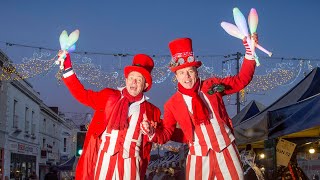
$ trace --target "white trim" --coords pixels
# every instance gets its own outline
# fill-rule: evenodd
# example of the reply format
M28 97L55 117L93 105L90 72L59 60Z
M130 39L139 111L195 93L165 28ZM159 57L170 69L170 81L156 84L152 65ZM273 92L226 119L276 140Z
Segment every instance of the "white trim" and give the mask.
M74 71L72 70L70 71L69 71L63 74L63 77L66 78L74 74Z

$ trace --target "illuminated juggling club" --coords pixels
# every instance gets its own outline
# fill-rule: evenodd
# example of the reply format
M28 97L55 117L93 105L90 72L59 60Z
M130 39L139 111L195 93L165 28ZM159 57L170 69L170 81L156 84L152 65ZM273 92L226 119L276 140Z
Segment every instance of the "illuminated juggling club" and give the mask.
M240 39L242 40L242 39L246 36L242 34L236 25L226 22L222 21L224 22L221 22L221 25L224 30L230 35Z
M226 22L222 22L221 25L224 30L230 35L240 39L243 40L246 36L242 34L236 25ZM255 57L256 58L254 58L256 62L256 66L260 66L260 62L259 62L258 58L255 53L253 53ZM249 38L251 43L251 39L248 37L247 38L248 45L249 44L248 40ZM256 47L250 47L250 49L254 49Z
M222 22L221 25L224 30L230 35L240 39L242 40L242 39L246 36L242 34L238 28L238 27L233 24L226 22ZM255 44L255 47L259 49L264 52L270 56L272 55L272 53L265 49L261 46L259 44Z
M236 25L226 22L222 22L221 25L224 30L230 35L240 39L243 40L243 38L246 36L242 34ZM255 43L255 47L259 49L269 55L270 58L272 54L272 53L265 49L261 46L259 44ZM258 66L258 61L257 64Z
M241 33L247 37L249 37L248 29L247 28L247 24L245 18L241 12L238 8L234 8L233 11L234 20ZM258 16L257 12L253 7L250 11L248 19L251 35L256 32L257 27L258 23ZM266 53L270 58L272 55L272 53L264 48L258 44L254 44L255 46L257 48ZM251 43L249 43L250 41L249 39L248 43L251 45L254 45Z
M233 8L233 15L235 23L241 33L246 37L247 37L247 41L250 46L252 53L255 54L255 50L254 46L252 46L251 40L249 34L247 26L247 24L246 20L244 16L238 8Z
M258 23L258 15L256 9L252 8L250 11L249 15L248 16L248 22L251 35L256 32L257 27Z
M250 11L248 18L248 22L249 28L251 35L252 36L255 32L256 34L256 31L258 23L258 16L257 12L253 7ZM254 46L255 46L255 42L253 40L251 45Z
M75 49L75 44L77 41L78 40L80 31L78 30L73 31L68 37L68 35L66 30L64 30L60 35L59 40L62 53L63 54L59 53L59 59L54 62L58 65L60 62L60 69L63 70L64 68L64 61L66 57L67 52L73 52Z
M248 22L251 35L254 35L252 34L256 33L258 22L258 14L255 8L252 8L250 11L248 18ZM267 54L268 54L269 57L273 56L271 55L273 54L262 47L258 44L254 44L255 48L256 47Z

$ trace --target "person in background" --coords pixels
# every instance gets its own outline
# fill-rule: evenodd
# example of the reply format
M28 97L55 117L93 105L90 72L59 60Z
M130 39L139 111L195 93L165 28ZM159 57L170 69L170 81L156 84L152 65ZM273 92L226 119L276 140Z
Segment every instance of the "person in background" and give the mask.
M58 172L56 167L52 166L49 168L49 171L45 176L44 180L58 180Z
M36 175L35 171L32 171L32 172L29 177L29 180L38 180L37 173Z
M177 123L178 123L186 139L189 146L189 152L186 163L186 179L216 179L220 180L225 179L243 179L243 172L239 157L239 153L236 146L232 123L227 113L223 100L223 96L238 92L247 86L253 78L256 63L245 37L243 41L246 51L243 63L240 72L235 76L222 78L214 77L207 79L201 80L198 75L198 68L202 65L201 61L196 60L192 48L192 40L189 38L180 38L174 40L169 43L169 47L172 55L172 60L169 68L174 73L178 83L177 92L164 104L164 114L162 127L155 130L149 125L149 121L143 121L141 127L148 136L150 141L162 144L167 142L171 137L174 132ZM251 39L258 43L258 38L255 33Z

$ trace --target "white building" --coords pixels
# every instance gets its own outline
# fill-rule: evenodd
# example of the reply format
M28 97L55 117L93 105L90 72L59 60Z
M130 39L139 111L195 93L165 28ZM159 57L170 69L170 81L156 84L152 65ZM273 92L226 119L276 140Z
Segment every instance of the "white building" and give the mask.
M74 147L72 129L66 123L63 117L59 116L58 108L56 107L50 108L42 104L41 109L39 121L39 135L41 155L39 162L39 168L40 172L39 174L40 180L48 171L50 166L59 164L69 159L74 155L73 151Z
M2 76L0 76L0 118L0 178L3 179L4 179L3 173L4 161L4 147L5 143L6 125L6 106L3 106L3 104L6 104L7 100L7 95L6 97L7 91L7 87L6 83L4 83L5 78ZM8 61L6 56L2 53L0 51L0 74L3 74L2 69L3 66L5 61Z
M5 69L1 68L1 107L0 111L1 123L1 137L0 144L2 156L2 179L6 176L12 178L16 177L23 178L28 176L33 171L38 172L39 147L39 143L37 139L37 135L36 126L40 110L39 106L41 102L38 94L33 90L31 85L26 81L22 80L18 81L11 81L2 70L7 71L13 70L10 65L8 57L0 51L0 58L1 64ZM16 77L20 77L16 74L12 74Z
M18 177L23 179L33 172L38 172L39 152L39 136L37 132L38 128L40 111L40 107L41 101L38 94L33 90L31 85L25 81L21 80L19 81L11 81L5 82L7 86L7 90L6 97L7 95L6 110L6 124L5 141L4 156L6 157L4 161L4 174L11 178Z
M74 130L65 121L63 117L59 116L57 109L51 109L42 102L39 95L26 80L11 80L12 78L7 79L3 72L2 66L6 67L10 64L7 56L0 50L0 104L0 168L0 179L4 179L5 175L11 179L18 178L23 179L29 176L34 170L41 180L48 171L50 165L57 165L74 155ZM20 77L17 74L15 76Z

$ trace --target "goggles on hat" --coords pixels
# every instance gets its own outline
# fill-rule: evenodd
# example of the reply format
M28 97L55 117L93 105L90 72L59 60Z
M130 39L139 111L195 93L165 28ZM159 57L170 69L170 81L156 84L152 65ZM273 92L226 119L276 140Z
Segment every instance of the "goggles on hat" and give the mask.
M170 63L170 67L174 67L185 64L186 63L190 63L195 61L195 59L193 53L194 52L184 52L182 53L176 53L176 54L172 56L172 59Z

